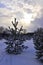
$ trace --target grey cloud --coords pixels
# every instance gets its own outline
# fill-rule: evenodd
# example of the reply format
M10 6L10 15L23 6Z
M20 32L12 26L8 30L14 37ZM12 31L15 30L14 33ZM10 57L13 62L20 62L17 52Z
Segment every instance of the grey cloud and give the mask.
M32 32L36 30L38 28L42 27L43 29L43 17L39 18L41 19L37 18L33 21L31 23L30 27L28 27L28 31L32 31Z
M24 15L22 14L24 13L19 11L15 13L15 14L18 19L22 19Z
M24 3L29 5L33 5L34 6L38 4L42 6L43 6L43 0L23 0Z
M10 16L6 15L5 14L0 12L0 17L8 17Z
M39 27L43 27L43 16L39 19L35 19L34 23L35 21L35 25L36 23Z
M24 0L24 3L31 5L29 4L34 5L36 4L35 0Z
M31 23L36 25L43 26L43 16L40 17L42 18L37 18L33 21Z
M43 8L41 9L42 15L43 17Z
M23 7L23 3L17 3L17 7L18 5L21 9Z
M23 15L23 11L27 12L27 13L32 13L32 11L28 8L23 9L23 11L20 10L19 12L18 9L16 8L16 6L21 8L20 9L23 8L27 3L28 5L32 5L33 7L36 6L38 4L38 5L41 5L42 9L41 9L42 14L41 14L41 18L37 18L35 20L31 22L30 27L27 28L28 31L33 31L36 30L38 27L43 27L43 0L0 0L0 2L3 2L3 3L7 6L5 7L7 9L10 10L9 12L9 15L5 15L4 12L2 13L0 12L0 21L1 23L0 24L2 24L2 25L6 24L7 27L7 24L9 24L9 19L12 19L10 18L11 16L16 15L16 18L18 18L19 20L22 19L25 16ZM15 12L11 12L11 10ZM3 17L5 17L4 19ZM7 3L8 3L8 6ZM13 10L13 9L15 9ZM7 17L9 17L7 18ZM3 2L4 1L4 2ZM6 1L6 2L5 1ZM5 3L4 3L5 2ZM17 11L16 11L17 10ZM7 13L7 12L6 12ZM11 13L10 12L11 12ZM8 19L9 18L9 19ZM7 21L8 21L8 22Z
M28 13L32 13L32 10L27 8L24 8L24 11Z

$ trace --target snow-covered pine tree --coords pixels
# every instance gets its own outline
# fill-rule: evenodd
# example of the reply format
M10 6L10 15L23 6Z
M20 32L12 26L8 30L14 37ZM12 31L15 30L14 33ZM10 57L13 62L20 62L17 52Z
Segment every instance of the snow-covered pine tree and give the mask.
M33 39L36 51L36 55L39 60L43 60L43 28L39 28L35 31Z
M6 51L11 54L11 53L14 54L12 53L16 54L20 54L23 50L24 48L28 48L28 47L23 45L23 43L25 40L25 39L22 34L23 29L21 28L23 27L22 25L20 29L18 29L17 24L18 26L18 22L15 17L14 23L12 20L13 27L15 28L10 28L9 26L9 29L11 33L10 37L7 39L7 42L5 42L7 45Z

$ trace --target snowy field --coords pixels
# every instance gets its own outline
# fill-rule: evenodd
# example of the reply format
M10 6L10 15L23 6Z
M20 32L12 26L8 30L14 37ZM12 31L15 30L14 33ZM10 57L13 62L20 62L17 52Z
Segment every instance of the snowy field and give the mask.
M15 54L11 55L7 54L5 51L6 46L4 42L7 41L3 39L1 40L0 41L0 65L43 65L43 64L36 59L34 58L36 58L35 53L34 45L33 44L33 40L31 39L32 40L27 40L23 43L29 47L29 48L25 50L24 51L23 53L18 55L13 55Z

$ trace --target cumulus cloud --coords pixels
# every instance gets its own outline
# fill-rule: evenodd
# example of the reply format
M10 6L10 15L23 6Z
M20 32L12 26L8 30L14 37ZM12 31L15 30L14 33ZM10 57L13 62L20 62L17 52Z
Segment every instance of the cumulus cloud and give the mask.
M31 31L32 32L36 30L36 29L41 27L42 29L43 27L43 17L39 18L37 18L33 21L31 22L30 27L27 28L27 31Z
M20 22L19 22L20 25L24 25L24 28L26 28L27 29L27 31L32 31L35 30L37 28L42 26L43 27L42 24L43 24L42 20L43 21L43 0L40 0L40 1L39 0L0 0L0 25L4 25L5 27L6 25L8 26L11 22L10 22L12 18L16 17ZM22 21L24 19L25 16L24 13L27 13L28 14L28 16L31 15L31 20L29 20L32 23L29 26L28 21L27 24L25 24L25 21ZM27 17L26 18L27 18ZM29 18L29 17L28 17ZM25 25L24 24L25 24Z

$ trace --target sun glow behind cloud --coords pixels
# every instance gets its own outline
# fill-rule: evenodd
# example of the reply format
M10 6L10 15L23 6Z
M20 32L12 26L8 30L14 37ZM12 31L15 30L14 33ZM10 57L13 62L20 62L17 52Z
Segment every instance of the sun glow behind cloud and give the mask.
M32 19L33 14L31 13L27 14L29 13L24 12L24 18L20 20L21 24L23 24L25 29L26 28L29 26L30 26L31 22L32 20L33 22L33 17Z
M37 18L37 19L40 19L42 17L43 12L42 11L43 11L43 8L42 5L43 5L43 0L40 0L40 1L39 0L0 0L0 25L6 26L7 27L8 25L12 25L10 24L11 23L10 21L11 21L11 18L13 20L14 17L16 17L18 21L19 20L20 22L19 23L20 25L19 26L23 25L24 26L24 28L27 28L29 32L30 31L30 28L31 30L34 29L37 24L37 23L35 24L35 20ZM40 23L37 25L40 26ZM39 2L38 1L39 1ZM7 3L6 3L7 2ZM42 10L42 11L41 10ZM41 23L42 23L42 22ZM35 26L34 25L35 25ZM31 28L32 27L32 28ZM34 28L33 28L34 27Z
M33 14L31 13L27 14L29 13L24 13L24 19L22 19L26 22L24 23L30 24L32 19Z

